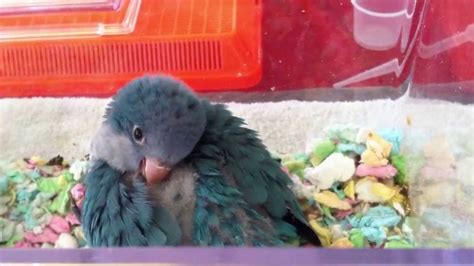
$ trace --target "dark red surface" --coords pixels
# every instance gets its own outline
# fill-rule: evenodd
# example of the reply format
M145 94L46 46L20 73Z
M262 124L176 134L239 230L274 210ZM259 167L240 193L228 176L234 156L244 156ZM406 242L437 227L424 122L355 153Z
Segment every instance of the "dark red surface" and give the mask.
M322 0L318 1L304 0L269 0L264 3L263 28L263 80L251 90L262 92L272 90L298 90L304 88L330 88L335 83L394 58L403 60L406 55L400 54L398 47L382 52L366 50L355 43L352 34L352 5L349 0ZM471 32L471 41L425 59L418 56L418 44L409 56L408 63L400 76L389 74L351 85L351 87L361 89L368 86L399 88L411 72L413 76L411 89L412 95L423 97L433 97L470 103L474 102L474 32ZM474 0L436 0L430 1L418 0L411 31L410 41L417 43L421 40L427 45L433 44L443 39L451 37L455 34L464 31L468 25L472 24L474 30ZM419 36L414 40L415 30L421 22Z
M264 2L263 9L263 80L251 90L288 89L295 89L321 87L331 87L335 83L395 58L402 60L404 56L398 46L390 50L381 52L364 49L354 42L352 33L353 21L353 7L349 0L269 0ZM398 87L406 80L410 67L409 63L400 77L390 74L362 82L353 86L385 86ZM420 21L420 12L425 0L419 0L412 25L411 36L412 40L416 26Z
M435 94L449 93L447 94L468 92L473 93L474 89L472 83L474 80L474 42L474 31L471 31L471 41L428 58L417 58L415 69L414 81L415 87L420 86L425 86L431 84L442 84L447 83L447 86L437 86L427 90L437 90ZM432 45L457 33L463 32L467 26L474 23L474 1L470 0L437 0L431 2L425 20L426 27L423 32L421 40L424 45Z

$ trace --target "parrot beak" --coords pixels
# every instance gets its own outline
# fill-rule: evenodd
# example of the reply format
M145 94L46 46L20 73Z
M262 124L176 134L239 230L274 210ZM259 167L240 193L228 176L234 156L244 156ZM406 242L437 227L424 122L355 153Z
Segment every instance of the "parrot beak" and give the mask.
M164 166L158 159L154 158L149 158L147 157L142 161L141 166L141 171L149 185L155 185L159 183L165 179L168 175L171 170L171 168Z

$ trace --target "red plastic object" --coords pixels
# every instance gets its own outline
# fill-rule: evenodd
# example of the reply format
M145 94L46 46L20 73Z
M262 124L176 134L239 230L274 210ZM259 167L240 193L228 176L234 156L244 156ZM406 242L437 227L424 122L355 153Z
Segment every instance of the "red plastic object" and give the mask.
M68 1L60 0L28 0L24 1L20 0L2 0L0 3L0 14L13 14L32 13L44 11L63 10L77 10L84 9L82 10L93 9L104 9L117 8L122 0L66 0Z
M118 9L79 11L72 10L11 15L0 15L0 31L13 27L17 29L28 27L40 30L46 28L53 29L53 34L33 37L12 35L10 39L0 39L0 97L55 96L109 96L130 79L148 73L168 73L184 80L197 91L242 88L253 86L261 79L261 2L253 0L130 0L124 1ZM86 33L78 38L76 33L68 35L68 31L78 29L70 27L84 27ZM135 21L129 5L139 2Z

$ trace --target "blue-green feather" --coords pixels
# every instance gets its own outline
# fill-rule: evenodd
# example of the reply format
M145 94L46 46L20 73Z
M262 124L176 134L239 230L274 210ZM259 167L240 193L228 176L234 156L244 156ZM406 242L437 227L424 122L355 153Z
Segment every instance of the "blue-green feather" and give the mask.
M164 245L175 245L179 243L181 238L181 231L176 221L166 210L152 205L146 185L141 182L134 180L129 184L125 184L122 179L123 174L108 165L105 161L100 160L94 162L87 174L85 184L87 189L81 219L84 232L88 245L92 247L109 246L141 246Z
M303 225L307 223L294 195L288 186L291 182L288 176L282 171L278 162L274 160L259 139L255 131L245 128L243 120L234 116L222 105L214 105L204 102L207 112L207 125L203 136L188 159L194 167L199 177L197 181L196 192L197 198L200 203L196 204L196 212L194 218L194 236L196 244L203 245L213 245L217 243L225 245L252 245L257 246L282 245L284 239L296 236L296 228L282 220L287 213L293 214ZM219 217L219 222L217 226L207 218L215 216ZM209 232L210 227L218 229L213 233Z

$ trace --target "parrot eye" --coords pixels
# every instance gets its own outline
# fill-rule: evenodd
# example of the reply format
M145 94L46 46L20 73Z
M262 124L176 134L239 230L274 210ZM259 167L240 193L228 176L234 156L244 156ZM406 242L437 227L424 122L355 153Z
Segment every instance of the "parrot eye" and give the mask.
M136 142L140 144L143 144L144 140L144 138L143 133L141 128L137 126L135 126L133 130L133 137Z

